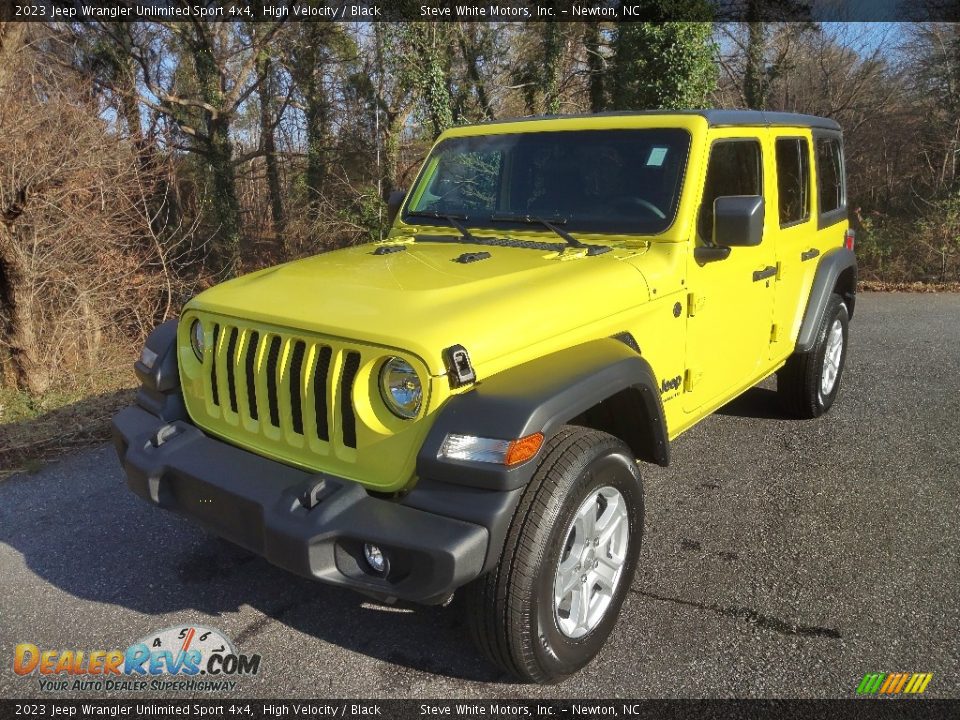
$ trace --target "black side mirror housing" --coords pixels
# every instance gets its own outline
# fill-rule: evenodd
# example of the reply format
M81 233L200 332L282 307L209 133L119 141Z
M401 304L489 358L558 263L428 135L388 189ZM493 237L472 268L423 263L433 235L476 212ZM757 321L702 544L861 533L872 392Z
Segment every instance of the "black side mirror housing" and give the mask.
M714 200L714 221L713 242L716 247L746 247L759 245L762 241L764 218L764 200L762 196L720 196Z
M387 214L388 224L392 225L401 208L407 193L406 189L399 189L391 192L387 199Z

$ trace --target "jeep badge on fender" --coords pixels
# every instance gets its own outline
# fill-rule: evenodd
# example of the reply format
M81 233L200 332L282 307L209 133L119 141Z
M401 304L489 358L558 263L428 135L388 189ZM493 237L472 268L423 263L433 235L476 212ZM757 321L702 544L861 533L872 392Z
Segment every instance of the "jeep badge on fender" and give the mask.
M135 368L142 384L135 403L112 421L115 444L132 490L147 501L178 513L294 573L378 597L441 605L463 587L473 636L490 660L524 681L552 683L585 667L612 633L638 561L645 512L639 461L668 465L671 440L750 387L776 373L778 393L789 412L810 419L828 411L839 393L855 301L857 268L847 216L842 134L835 121L811 116L753 111L710 110L538 118L455 127L440 135L410 191L390 196L391 231L384 241L330 252L225 282L189 300L179 319L160 326L149 337Z

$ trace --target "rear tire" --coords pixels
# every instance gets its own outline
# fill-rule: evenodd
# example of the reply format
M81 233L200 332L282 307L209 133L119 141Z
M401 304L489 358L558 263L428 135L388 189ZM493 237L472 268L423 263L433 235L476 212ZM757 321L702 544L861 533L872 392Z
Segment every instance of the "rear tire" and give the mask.
M816 335L815 344L809 352L793 354L777 374L777 391L785 410L793 416L810 419L817 417L827 412L833 404L839 392L847 352L849 315L845 304L839 295L833 293L828 302Z
M642 536L643 514L642 482L633 454L622 441L606 433L567 425L546 443L539 466L524 493L511 524L498 565L490 573L477 579L466 590L468 620L474 643L493 663L524 682L555 683L583 668L599 652L616 623L621 605L633 579Z

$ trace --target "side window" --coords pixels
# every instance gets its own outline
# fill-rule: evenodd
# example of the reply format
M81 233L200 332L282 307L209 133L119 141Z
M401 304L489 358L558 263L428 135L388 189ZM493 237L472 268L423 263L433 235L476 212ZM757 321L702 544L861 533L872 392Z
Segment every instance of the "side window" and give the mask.
M823 215L843 207L845 203L845 192L841 144L837 138L821 137L816 139L816 156L818 180L819 206L819 214Z
M701 239L708 243L712 242L714 214L714 202L717 197L743 195L763 195L762 158L760 142L753 139L716 141L712 146L709 159L702 203L698 220L698 232Z
M781 227L807 220L810 216L810 194L809 147L806 138L778 138L775 144L777 168L777 180L779 200L779 219Z

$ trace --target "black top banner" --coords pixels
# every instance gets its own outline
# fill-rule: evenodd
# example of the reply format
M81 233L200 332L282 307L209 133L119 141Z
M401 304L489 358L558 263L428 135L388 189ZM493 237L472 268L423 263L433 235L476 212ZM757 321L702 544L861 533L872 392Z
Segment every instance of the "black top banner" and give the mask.
M123 21L222 22L238 21L255 22L285 21L316 22L582 22L877 22L960 21L960 0L201 0L0 0L0 20L12 21L69 22Z

